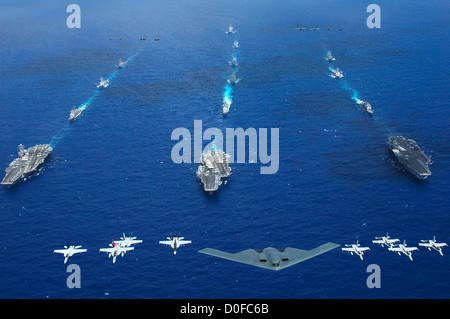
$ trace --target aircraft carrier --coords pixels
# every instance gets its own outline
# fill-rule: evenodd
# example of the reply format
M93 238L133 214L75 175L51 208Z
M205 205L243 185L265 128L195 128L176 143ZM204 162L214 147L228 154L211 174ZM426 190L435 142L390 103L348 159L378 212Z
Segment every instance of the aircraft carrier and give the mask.
M21 143L19 146L18 158L14 159L6 170L6 174L4 178L1 183L3 185L12 186L20 181L30 174L37 170L39 166L43 163L48 155L52 152L53 148L48 144L44 144L36 145L26 150Z
M217 190L222 183L221 178L227 178L231 173L231 169L228 164L229 162L229 155L222 151L213 149L201 155L200 164L197 171L197 175L200 179L203 184L204 190L208 192L213 192Z
M430 158L426 156L414 140L405 138L401 136L391 136L388 140L388 145L392 152L399 162L401 164L412 174L417 178L421 179L425 179L432 174L428 166L430 162Z

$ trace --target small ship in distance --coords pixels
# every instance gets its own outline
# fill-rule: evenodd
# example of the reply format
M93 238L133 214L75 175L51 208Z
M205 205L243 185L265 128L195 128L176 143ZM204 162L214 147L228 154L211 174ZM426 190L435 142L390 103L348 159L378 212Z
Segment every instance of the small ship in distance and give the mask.
M234 31L233 27L231 25L228 27L228 31L225 32L228 34L232 34L236 32L237 31Z
M68 119L70 121L74 121L82 112L82 110L73 106L72 110L70 111L70 115Z
M54 150L49 144L42 144L36 145L26 150L21 143L19 146L18 158L14 159L6 170L6 174L4 178L1 183L3 185L12 186L24 179L29 175L37 170L40 165L43 164L48 155Z
M117 68L122 68L128 63L126 61L122 61L120 58L118 65L117 63Z
M97 88L105 88L109 85L109 81L106 79L105 81L102 76L100 79L99 85L98 83Z
M230 109L231 103L231 101L227 99L225 99L223 105L222 104L223 109L223 111L222 109L224 115L228 113Z
M231 65L233 67L239 66L238 65L238 63L236 58L234 56L230 62L228 62L230 66Z
M402 136L391 136L388 140L388 145L390 149L400 164L404 167L414 176L419 179L423 180L430 176L431 172L428 166L430 162L430 158L426 155L423 152L414 140L410 139L407 139Z
M370 103L367 101L358 101L357 103L362 106L365 110L365 111L371 115L373 115L373 110Z
M340 71L338 66L335 70L332 70L333 74L332 73L331 77L339 79L343 77L343 75Z
M234 74L233 73L227 81L229 83L233 85L239 82L240 79L236 78L236 75Z
M334 61L336 60L332 55L331 51L328 51L328 53L326 59L328 61Z

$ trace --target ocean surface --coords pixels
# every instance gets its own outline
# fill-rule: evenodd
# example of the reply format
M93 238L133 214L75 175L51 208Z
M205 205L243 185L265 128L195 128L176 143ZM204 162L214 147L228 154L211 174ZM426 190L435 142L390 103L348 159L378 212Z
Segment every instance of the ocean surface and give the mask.
M55 148L39 172L13 188L0 188L0 298L323 298L450 298L449 248L443 248L444 256L420 247L410 260L371 243L376 236L390 235L412 246L435 235L438 242L450 242L449 180L450 176L449 55L449 1L376 1L381 9L381 29L369 29L366 24L368 0L209 1L199 0L149 1L76 1L81 9L81 28L66 27L68 2L52 0L36 1L2 1L0 5L0 167L4 170L17 155L17 146L49 143ZM198 163L173 163L170 152L178 141L171 140L172 131L180 126L194 133L194 120L202 120L203 130L216 127L225 133L226 128L279 128L279 171L271 175L260 174L261 162L231 163L232 174L213 196L204 192L196 174ZM207 246L233 253L250 248L261 249L266 247L310 249L330 241L342 245L358 242L370 248L363 260L337 249L278 272L274 272L197 253ZM386 143L391 133L414 139L431 159L432 176L422 182L403 170L389 153ZM114 263L99 250L126 233L144 241ZM170 247L157 244L172 232L193 241L174 255ZM88 249L64 264L62 255L52 253L68 243ZM67 288L68 264L77 264L81 271L81 288ZM367 288L370 264L379 265L381 288ZM237 85L227 87L231 56L238 58ZM84 108L76 122L67 122L71 106ZM371 117L355 101L368 99L375 112ZM330 78L330 69L339 66L345 76L340 80ZM222 116L223 98L233 99L229 115ZM95 87L101 76L110 79L109 87L99 90ZM337 59L331 63L324 59L329 49ZM118 59L129 60L125 68L117 70ZM230 24L238 31L231 35L225 34ZM295 30L300 26L321 30ZM231 48L234 41L239 41L239 49Z

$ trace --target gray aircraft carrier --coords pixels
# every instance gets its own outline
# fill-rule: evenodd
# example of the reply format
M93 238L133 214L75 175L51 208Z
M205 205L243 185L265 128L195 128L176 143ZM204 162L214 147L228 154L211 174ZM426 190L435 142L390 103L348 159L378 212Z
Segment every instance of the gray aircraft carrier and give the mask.
M426 156L414 140L405 138L401 136L391 136L388 140L388 145L391 150L399 162L401 164L412 174L417 178L421 179L425 179L432 174L428 166L430 162L430 158Z
M227 178L231 173L231 169L228 164L229 162L229 155L219 150L210 150L209 152L203 153L200 160L200 164L197 171L197 175L200 179L203 184L204 190L208 192L213 192L217 190L222 183L221 178Z
M11 186L17 183L23 179L30 174L37 170L39 166L43 163L48 155L52 152L53 148L48 144L44 144L36 145L26 150L21 143L19 146L18 158L14 159L6 170L6 174L4 178L1 183L2 185Z

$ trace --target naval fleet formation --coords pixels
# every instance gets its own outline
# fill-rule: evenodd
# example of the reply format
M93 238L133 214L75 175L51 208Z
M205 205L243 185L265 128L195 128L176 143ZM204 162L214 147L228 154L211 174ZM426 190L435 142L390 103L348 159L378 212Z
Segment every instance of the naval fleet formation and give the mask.
M278 270L288 267L336 248L341 245L329 242L310 250L305 250L289 247L282 249L269 247L260 250L250 249L233 254L210 248L206 248L199 251L200 253L272 270ZM399 163L415 177L421 179L425 179L432 174L429 168L430 158L426 156L414 140L405 138L401 136L393 135L388 138L387 145ZM6 171L6 175L0 184L11 186L25 179L38 169L53 150L51 144L40 144L27 149L20 143L18 157L12 161ZM230 156L224 152L214 148L204 152L201 156L197 176L202 184L204 191L211 193L216 191L231 174L231 170L229 166ZM232 69L232 73L226 84L223 97L222 114L225 115L229 113L232 102L233 86L240 80L236 77L238 64L237 54L234 53L228 63ZM135 237L126 237L124 234L120 241L112 241L109 248L101 248L99 252L105 252L116 261L116 257L121 255L123 257L125 253L134 249L133 244L143 242ZM406 243L400 244L395 244L399 239L392 239L388 236L377 238L373 242L382 246L386 245L390 251L406 254L412 261L411 252L418 247L406 247ZM82 253L88 251L80 246L72 246L68 244L62 249L53 250L54 252L64 254L64 264L74 253ZM190 244L192 241L185 241L183 237L175 237L171 235L166 241L160 241L159 243L171 246L175 255L177 250L181 245ZM362 260L364 251L371 250L367 247L360 247L359 242L347 245L341 250L359 255ZM432 240L423 240L418 244L427 248L436 250L442 255L442 247L448 245L444 243L436 243L436 238ZM74 106L70 112L68 120L72 122L78 118L89 103L83 103L78 109ZM369 115L373 115L374 111L369 101L360 100L355 92L353 98ZM330 66L330 77L340 80L345 76L339 68ZM110 80L101 78L96 88L101 89L109 86ZM324 60L330 63L335 63L336 59L329 50ZM124 67L131 58L124 62L120 60L116 66L119 69ZM231 25L226 32L229 36L236 32ZM231 46L235 49L240 47L239 42L235 40ZM318 27L309 30L318 31ZM306 30L300 27L296 30Z
M50 144L41 144L25 149L21 143L19 146L19 157L13 160L6 169L6 174L1 183L3 185L10 187L27 178L39 169L49 155L54 150ZM387 145L398 162L415 177L423 180L432 174L429 168L430 159L420 148L414 140L405 138L401 136L393 135L388 138ZM205 191L210 192L216 192L222 183L222 179L226 179L231 173L231 169L228 165L229 161L229 155L220 150L213 150L202 154L200 166L198 167L197 175L202 184ZM229 114L232 102L232 98L233 86L241 80L237 78L237 73L238 59L235 52L228 63L232 69L232 73L227 82L224 91L222 109L223 115ZM358 98L356 92L352 98L369 114L373 115L374 111L370 103ZM71 122L78 118L87 105L86 103L77 108L74 106L70 112L68 120ZM331 72L330 77L340 80L345 76L339 68L330 66L329 69ZM101 77L97 87L99 89L106 88L110 83L109 79L104 79ZM335 63L336 59L329 50L324 60L330 63ZM116 66L119 69L125 67L127 61L120 60ZM236 33L231 25L225 33L229 35ZM232 48L236 49L240 47L239 42L235 40L232 45ZM308 28L302 27L297 27L296 30L305 30ZM314 31L320 30L317 28L309 28ZM345 89L354 90L345 85ZM342 27L337 29L342 32ZM332 30L328 26L327 30Z

